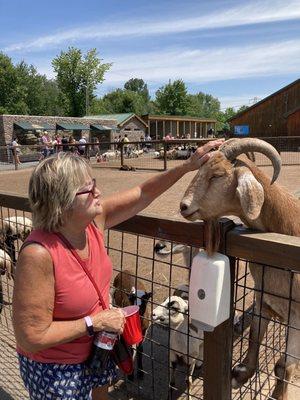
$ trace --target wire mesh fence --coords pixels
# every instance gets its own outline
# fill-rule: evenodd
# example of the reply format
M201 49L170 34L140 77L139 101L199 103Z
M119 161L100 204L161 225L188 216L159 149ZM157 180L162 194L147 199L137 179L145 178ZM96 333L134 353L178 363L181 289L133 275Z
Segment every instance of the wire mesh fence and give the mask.
M276 383L274 367L279 358L299 360L298 349L286 347L292 332L299 334L299 268L292 268L291 263L299 259L300 243L294 241L284 249L289 250L280 256L280 250L272 252L274 242L256 254L244 242L239 246L239 232L233 237L226 237L226 243L233 267L232 318L213 333L203 333L196 329L190 319L187 301L191 262L199 247L204 246L204 234L203 223L196 224L138 216L105 232L106 247L114 267L111 297L117 303L116 293L122 293L129 302L140 304L144 341L136 350L134 377L126 377L121 374L110 390L110 397L118 399L219 399L267 399L272 393ZM0 398L27 399L27 395L19 376L12 325L11 305L13 289L13 281L6 272L1 278L1 298L0 331L1 337L0 388ZM1 261L8 271L7 261L10 257L13 267L23 241L31 228L29 220L30 212L26 198L4 195L0 195L1 211L1 246L7 255L2 254ZM250 336L250 325L257 321L261 335L266 320L270 320L262 339L253 376L238 389L231 390L230 370L243 362L247 353L249 339L252 346L258 343L256 336ZM269 310L275 303L281 305L284 318L277 320ZM289 400L296 400L300 394L299 381L294 379ZM275 263L262 263L260 254L270 255L270 250ZM280 282L281 291L276 290L273 280ZM256 271L248 260L258 262ZM269 305L267 316L265 312L265 301ZM169 298L174 295L180 297L175 301ZM230 339L228 345L224 345L226 337ZM279 265L286 262L287 257L289 261L284 267ZM174 365L174 353L178 362ZM223 377L218 373L220 365ZM234 247L242 250L232 250L233 241ZM195 370L191 368L194 362Z
M75 142L64 144L56 144L52 146L37 145L23 145L18 148L18 152L14 153L13 149L9 146L0 146L0 169L17 169L35 165L44 158L61 151L74 153L87 158L92 166L102 168L107 167L128 170L144 169L147 170L165 170L175 165L180 160L186 159L200 146L214 139L177 139L167 141L163 140L124 142L115 142L87 143L83 145ZM263 139L270 143L279 151L282 161L282 165L300 165L300 137L264 137ZM255 153L255 160L257 165L262 166L266 166L271 165L270 160L264 155L259 153ZM16 161L16 153L21 163L19 166Z
M294 137L280 136L278 137L264 137L260 138L274 146L281 156L282 164L286 166L293 165L300 165L300 137ZM264 166L271 165L270 160L263 155L259 153L255 153L255 161L258 166Z
M235 313L240 316L239 323L235 328L235 339L232 346L233 386L232 399L297 399L300 394L300 374L297 368L300 360L300 295L299 291L300 273L299 263L296 259L288 260L286 256L280 257L281 249L275 249L275 241L273 236L274 244L270 243L264 250L258 249L258 254L249 247L249 243L240 244L236 260L234 295L234 305ZM261 262L263 258L270 262ZM244 252L244 257L237 257ZM293 251L292 245L288 251ZM248 248L246 252L244 245Z

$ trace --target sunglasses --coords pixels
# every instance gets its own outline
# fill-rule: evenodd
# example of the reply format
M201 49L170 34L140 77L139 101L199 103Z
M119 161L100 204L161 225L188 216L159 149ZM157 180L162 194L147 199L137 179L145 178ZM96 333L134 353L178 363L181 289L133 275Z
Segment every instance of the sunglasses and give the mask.
M92 180L92 186L91 188L87 190L83 190L76 193L76 196L84 194L90 194L90 193L94 196L95 196L96 184L96 180L94 177Z

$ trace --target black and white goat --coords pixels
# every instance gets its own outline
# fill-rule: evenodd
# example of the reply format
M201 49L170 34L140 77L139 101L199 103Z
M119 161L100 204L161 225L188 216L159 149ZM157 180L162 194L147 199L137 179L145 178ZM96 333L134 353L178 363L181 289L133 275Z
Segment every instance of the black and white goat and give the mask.
M172 373L171 374L170 385L174 387L175 381L175 371L178 364L182 359L189 367L189 375L187 379L187 384L192 385L193 381L192 376L196 365L198 367L202 366L203 354L203 332L189 322L188 313L188 302L183 299L182 297L173 295L169 297L161 304L153 310L152 318L154 322L158 322L171 330L170 335L170 365Z

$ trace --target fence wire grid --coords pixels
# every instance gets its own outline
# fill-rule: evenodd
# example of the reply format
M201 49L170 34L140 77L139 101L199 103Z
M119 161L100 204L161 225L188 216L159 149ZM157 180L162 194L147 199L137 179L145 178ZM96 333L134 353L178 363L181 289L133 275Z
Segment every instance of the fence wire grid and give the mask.
M119 273L124 282L118 289L129 299L133 293L132 289L134 285L136 297L133 301L144 302L146 309L142 316L142 326L147 330L143 344L137 348L134 376L133 380L120 374L118 379L110 390L110 397L116 399L205 399L205 356L201 352L196 356L197 366L193 372L191 385L186 384L191 372L185 363L177 365L174 381L172 378L171 352L175 351L180 356L187 357L190 363L193 359L189 351L196 340L205 353L206 339L192 329L188 310L183 312L177 304L171 306L166 304L164 316L171 320L174 315L180 315L188 321L188 328L180 330L168 321L152 318L155 311L177 288L181 288L189 283L191 261L199 246L199 242L194 244L174 241L174 229L179 223L172 221L172 227L164 230L164 241L158 240L153 227L153 234L149 234L148 217L141 217L145 224L134 224L105 231L106 246L114 267L113 281ZM254 335L250 336L250 326L255 321L260 333L267 328L261 342L253 376L238 389L232 389L231 400L270 399L275 387L276 380L274 366L281 356L284 360L291 358L299 363L299 355L292 349L288 349L286 344L292 333L299 335L299 320L294 319L300 304L299 293L296 286L299 278L299 271L270 265L258 265L256 280L259 284L254 285L253 268L247 259L236 258L234 262L234 281L232 319L228 333L233 332L231 347L223 356L231 359L232 369L245 361L249 343L257 349L258 338ZM1 358L0 367L0 400L12 399L23 400L28 398L19 375L12 324L11 306L13 290L13 279L4 274L1 278L0 305ZM0 214L1 246L12 260L12 276L14 272L14 259L17 259L21 244L31 227L26 222L31 213L15 209L2 206ZM267 316L263 303L271 300L280 304L285 311L286 320L276 320L270 312ZM288 386L290 395L289 400L299 399L300 389L299 374L296 370L291 382ZM276 277L282 284L282 291L278 292L269 284L271 275ZM172 336L181 335L181 349L173 348ZM189 223L184 223L186 232L180 233L187 237ZM125 277L130 277L130 287L125 287ZM0 261L4 259L8 270L7 257L3 252ZM12 228L18 216L18 231ZM144 293L151 294L145 303L143 298ZM215 376L214 384L218 386L219 376ZM186 288L181 296L186 300ZM178 225L177 232L182 231L182 225ZM128 228L135 225L137 230ZM113 300L116 287L112 292Z
M175 165L177 161L188 158L196 148L213 139L183 139L169 141L161 140L157 140L149 142L132 142L126 143L122 142L118 143L114 142L88 143L83 146L77 143L62 145L55 145L45 150L45 146L41 145L24 145L20 146L18 155L21 162L20 166L16 165L12 149L8 146L0 146L0 168L5 169L17 169L35 165L46 156L62 151L77 153L88 159L92 166L102 168L106 167L111 168L119 168L129 170L141 169L150 170L165 170ZM280 154L282 161L282 165L300 165L300 137L263 137L259 139L267 141L275 147ZM268 166L272 164L269 159L260 153L255 153L255 161L258 166Z

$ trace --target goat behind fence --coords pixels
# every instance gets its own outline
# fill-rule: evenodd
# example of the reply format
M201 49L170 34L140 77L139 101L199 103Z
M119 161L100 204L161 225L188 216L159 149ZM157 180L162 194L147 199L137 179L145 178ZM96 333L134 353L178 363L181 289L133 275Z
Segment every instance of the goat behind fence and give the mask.
M148 327L141 355L143 365L137 365L137 373L133 381L128 381L121 376L109 393L112 398L158 399L191 397L197 399L227 400L232 399L267 399L272 392L276 381L272 371L279 356L298 358L285 345L289 329L299 330L291 318L293 305L300 301L294 297L292 289L284 294L286 303L291 311L289 316L285 322L271 319L260 346L259 363L251 380L239 389L231 391L231 369L243 360L248 346L249 330L249 323L252 318L258 318L263 323L265 317L258 306L253 310L254 293L258 292L263 296L269 296L263 286L259 288L255 287L249 271L249 261L258 263L263 274L267 266L274 272L282 271L290 276L291 285L295 276L299 273L300 239L279 235L246 233L233 228L233 224L229 222L221 223L230 231L222 233L223 251L230 256L233 282L231 320L226 321L213 332L204 334L203 358L199 353L199 363L203 361L202 369L195 369L192 386L186 385L186 379L190 377L189 367L184 363L176 368L175 383L172 379L172 370L169 366L172 351L182 352L183 356L192 357L188 349L195 337L192 327L188 331L179 333L186 337L186 344L179 349L172 345L172 333L179 335L174 326L162 327L153 321L152 314L178 287L189 282L189 264L193 249L204 246L204 229L201 223L192 224L184 222L138 216L106 232L106 245L114 266L114 276L123 271L128 270L135 283L137 297L142 298L138 281L143 283L143 292L152 293L152 297L147 300L148 314L143 315ZM11 301L14 281L4 274L1 278L2 284L2 311L0 317L1 344L2 358L0 364L1 375L0 380L1 390L15 399L23 399L27 398L19 377L14 347L15 347L11 319ZM0 198L2 223L5 218L13 216L30 217L30 210L25 198L10 196L1 194ZM162 258L154 252L157 238L167 240L171 247L170 253ZM296 400L299 395L299 380L295 380L290 386L290 400ZM190 253L190 257L171 251L179 243L185 245L186 253ZM16 258L17 257L22 238L16 238L15 243ZM182 310L173 303L174 309L167 311L180 314ZM237 324L233 327L233 314L237 312ZM198 336L199 345L203 344L202 338Z

